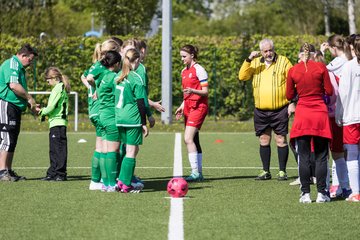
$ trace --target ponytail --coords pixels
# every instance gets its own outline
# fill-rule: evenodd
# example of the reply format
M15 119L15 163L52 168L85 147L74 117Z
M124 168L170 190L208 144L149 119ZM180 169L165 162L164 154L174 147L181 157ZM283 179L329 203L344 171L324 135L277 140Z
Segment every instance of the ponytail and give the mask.
M129 49L125 54L125 56L123 60L122 69L121 73L119 77L116 81L118 83L122 82L128 75L132 69L133 70L131 65L138 59L140 58L140 53L135 49Z

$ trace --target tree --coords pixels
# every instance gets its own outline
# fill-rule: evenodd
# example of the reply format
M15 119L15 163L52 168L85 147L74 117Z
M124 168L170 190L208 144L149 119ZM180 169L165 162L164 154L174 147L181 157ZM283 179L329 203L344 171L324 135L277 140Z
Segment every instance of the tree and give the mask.
M126 0L102 0L104 1L91 0L92 6L94 10L98 15L99 18L104 22L106 30L105 30L107 34L114 35L142 34L144 35L150 26L150 22L156 10L158 0L148 0L144 1L138 0L134 0L130 1Z

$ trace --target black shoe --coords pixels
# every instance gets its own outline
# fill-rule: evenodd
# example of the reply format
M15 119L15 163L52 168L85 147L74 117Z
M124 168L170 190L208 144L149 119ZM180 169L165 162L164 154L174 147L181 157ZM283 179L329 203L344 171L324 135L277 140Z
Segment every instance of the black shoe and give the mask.
M67 177L65 176L61 177L63 176L56 176L54 179L54 181L67 181Z
M47 176L41 179L43 181L54 181L54 178L50 176Z
M12 181L15 181L26 180L26 177L22 176L20 176L14 171L9 169L8 172L10 176Z

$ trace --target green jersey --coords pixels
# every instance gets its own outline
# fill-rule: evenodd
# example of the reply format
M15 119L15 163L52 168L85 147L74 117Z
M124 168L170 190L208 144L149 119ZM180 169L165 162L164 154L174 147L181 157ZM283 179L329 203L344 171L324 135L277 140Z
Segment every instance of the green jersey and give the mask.
M140 76L143 80L147 96L149 95L149 90L148 83L149 81L147 73L145 66L141 63L140 63L138 67L135 71L136 73L140 75ZM147 108L147 116L151 116L152 114L150 108Z
M49 99L47 106L47 107L41 109L40 113L41 117L48 116L49 126L50 128L56 126L67 126L68 122L68 95L62 82L61 82L57 84L56 84L52 90Z
M20 61L17 56L14 56L4 62L0 67L0 98L15 105L21 109L22 111L26 110L27 104L27 99L17 96L10 88L10 83L19 83L27 92L27 84L25 74L25 69Z
M87 91L88 95L88 114L90 119L94 117L98 116L99 108L99 103L98 101L93 99L93 96L95 92L95 87L88 85L90 86ZM90 69L89 69L85 71L83 75L84 75L86 78L88 74Z
M122 82L118 83L115 82L115 107L116 125L124 127L135 127L142 126L140 113L137 104L137 99L144 99L146 108L149 108L147 96L145 87L144 82L140 75L133 71L131 71L128 75ZM119 76L122 74L119 72Z
M100 111L102 115L104 112L112 114L116 114L114 112L114 105L115 107L114 100L114 78L116 77L116 73L107 69L104 72L104 74L97 89L97 95L100 107Z

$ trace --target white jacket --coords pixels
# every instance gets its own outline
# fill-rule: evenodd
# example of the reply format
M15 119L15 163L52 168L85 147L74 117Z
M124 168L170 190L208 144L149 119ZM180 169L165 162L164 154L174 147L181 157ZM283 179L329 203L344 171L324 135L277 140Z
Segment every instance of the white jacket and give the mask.
M343 109L342 117L342 121L341 121L344 126L353 124L360 123L360 65L357 61L356 57L350 61L346 62L343 67L340 75L339 88L339 100L336 106L337 110Z

